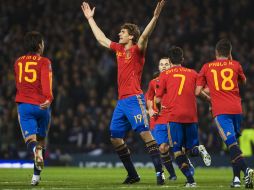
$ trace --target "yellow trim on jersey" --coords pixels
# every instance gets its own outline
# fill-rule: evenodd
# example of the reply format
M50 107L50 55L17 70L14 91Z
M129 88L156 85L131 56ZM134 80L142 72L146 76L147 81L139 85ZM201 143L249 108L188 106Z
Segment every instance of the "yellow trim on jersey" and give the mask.
M218 121L217 117L215 117L215 121L220 135L223 140L226 141L227 139L227 137L224 132L223 129Z

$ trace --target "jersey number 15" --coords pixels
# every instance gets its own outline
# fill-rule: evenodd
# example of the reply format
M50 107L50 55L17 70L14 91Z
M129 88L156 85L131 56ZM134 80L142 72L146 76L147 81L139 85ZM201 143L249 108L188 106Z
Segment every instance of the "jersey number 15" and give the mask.
M27 82L31 83L35 82L37 78L37 74L36 70L31 68L31 66L36 66L37 64L37 62L26 62L25 65L24 76L25 74L24 80ZM20 84L22 82L23 70L23 65L20 61L18 64L19 70L19 80ZM27 73L31 73L33 75L30 77L26 76Z

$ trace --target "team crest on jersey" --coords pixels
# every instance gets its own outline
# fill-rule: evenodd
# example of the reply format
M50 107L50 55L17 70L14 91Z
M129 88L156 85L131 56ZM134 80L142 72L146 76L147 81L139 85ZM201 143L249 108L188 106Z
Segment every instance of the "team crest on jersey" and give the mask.
M177 143L178 142L174 141L174 145L177 145Z
M226 135L229 136L232 134L229 132L228 131Z
M29 132L27 131L25 131L25 135L29 134Z
M130 50L126 50L125 55L125 59L130 59L131 58L131 54Z

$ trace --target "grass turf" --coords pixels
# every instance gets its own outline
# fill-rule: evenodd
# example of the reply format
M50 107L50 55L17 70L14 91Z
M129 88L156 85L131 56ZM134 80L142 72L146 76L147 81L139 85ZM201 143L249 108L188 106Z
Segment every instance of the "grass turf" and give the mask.
M185 181L184 176L180 173L178 169L176 170L178 178L177 181L172 182L166 179L166 184L162 186L157 186L155 183L155 172L151 169L139 168L138 172L141 177L141 181L139 183L131 185L121 185L126 176L124 169L118 168L110 169L88 168L53 167L49 167L44 169L41 175L42 180L39 186L34 187L30 186L30 182L32 174L32 169L0 169L0 189L24 189L43 190L47 189L58 190L79 190L83 189L92 190L129 190L127 189L136 190L134 189L141 190L168 189L184 189L183 185ZM195 170L195 179L197 183L197 187L194 189L232 189L229 187L232 177L231 170L226 168L220 169L203 169L199 168ZM167 172L165 177L168 177Z

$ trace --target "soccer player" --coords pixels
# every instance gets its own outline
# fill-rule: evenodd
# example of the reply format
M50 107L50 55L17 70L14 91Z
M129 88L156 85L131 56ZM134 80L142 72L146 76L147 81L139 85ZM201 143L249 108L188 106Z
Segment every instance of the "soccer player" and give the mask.
M110 127L111 135L111 141L119 157L128 173L127 177L123 183L126 184L131 184L140 181L140 178L132 162L129 150L123 139L127 131L131 129L139 133L146 145L155 167L157 179L157 184L164 184L164 177L160 157L160 153L156 142L150 133L146 113L144 96L140 86L142 73L145 60L145 54L149 37L154 29L162 9L165 3L165 0L161 0L157 4L153 17L140 36L140 32L138 28L135 24L125 23L121 28L119 35L119 43L113 42L105 36L105 35L97 25L93 17L94 16L95 8L91 9L88 3L84 2L81 7L86 18L92 30L94 35L99 43L106 48L111 49L116 53L118 70L118 88L119 100L113 114Z
M34 173L31 181L31 185L38 185L40 181L40 173L44 166L45 142L50 123L51 113L50 105L53 99L52 90L52 74L51 63L49 59L42 56L44 49L44 42L42 36L39 32L32 31L27 33L24 38L24 45L26 54L17 59L14 66L16 85L16 96L15 100L17 104L18 117L23 137L27 146L27 150L34 155Z
M240 129L242 118L242 111L241 100L239 92L238 82L245 84L246 82L246 78L244 74L241 66L239 62L232 60L231 52L232 50L232 46L230 41L226 39L221 39L216 45L216 60L206 63L202 68L199 74L197 85L196 94L198 95L203 88L208 85L210 92L211 101L212 109L213 116L217 125L218 132L228 148L230 153L232 166L233 170L233 179L231 187L240 187L241 184L240 179L240 171L244 171L245 188L253 188L253 178L254 172L252 169L248 168L242 155L242 153L237 142L237 140L240 135Z
M176 162L179 168L186 177L187 181L185 185L187 187L194 187L196 186L189 161L184 150L189 150L192 156L196 156L200 155L203 159L204 163L208 166L211 164L211 160L210 156L203 145L199 145L198 135L197 118L197 109L195 91L196 85L197 73L193 70L181 66L184 60L183 56L183 52L181 48L177 47L172 47L169 52L169 59L173 65L171 68L161 73L159 77L159 84L156 93L156 102L160 112L165 112L168 116L168 122L169 128L168 132L169 142L172 147L173 145L173 150ZM164 102L164 107L161 106L162 98L168 100Z
M148 111L150 118L150 129L152 134L159 146L159 148L161 155L162 162L169 174L169 180L175 180L177 179L174 168L172 164L172 159L169 152L169 144L168 140L167 123L168 123L167 119L167 115L163 114L157 115L158 110L156 109L155 100L155 95L159 80L158 76L155 77L155 78L150 81L147 93L146 94L147 105ZM160 73L166 70L170 68L171 64L168 57L162 57L159 62L159 71Z

